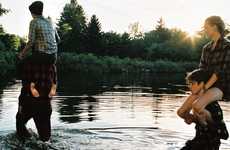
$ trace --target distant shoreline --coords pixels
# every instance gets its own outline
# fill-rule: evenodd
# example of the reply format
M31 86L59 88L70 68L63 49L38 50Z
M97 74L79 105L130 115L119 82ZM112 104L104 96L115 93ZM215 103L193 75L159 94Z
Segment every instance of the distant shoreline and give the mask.
M125 72L132 73L140 73L144 72L155 73L181 73L193 70L198 65L197 62L175 62L166 60L146 61L138 59L122 58L106 56L98 56L91 54L86 54L68 53L64 52L64 53L59 54L57 66L59 72L75 72L75 71L79 72L112 73L121 73ZM0 52L0 62L1 60L0 69L1 69L0 76L3 80L7 78L16 76L16 54L13 52Z

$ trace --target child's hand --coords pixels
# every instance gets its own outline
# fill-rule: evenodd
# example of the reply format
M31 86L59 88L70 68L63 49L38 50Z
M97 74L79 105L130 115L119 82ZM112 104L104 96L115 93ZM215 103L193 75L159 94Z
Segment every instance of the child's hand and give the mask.
M190 125L191 123L195 121L195 119L193 115L189 115L185 117L184 120L185 123Z
M193 120L189 118L190 119L184 119L184 121L185 123L190 125L193 121Z

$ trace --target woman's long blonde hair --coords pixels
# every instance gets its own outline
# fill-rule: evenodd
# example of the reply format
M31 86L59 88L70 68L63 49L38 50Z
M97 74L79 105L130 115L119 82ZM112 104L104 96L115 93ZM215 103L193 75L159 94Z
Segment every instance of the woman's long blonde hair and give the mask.
M216 25L214 26L216 26L219 33L223 36L224 36L226 32L225 25L224 21L222 20L220 16L212 16L208 17L205 21L205 23L207 23L212 26Z

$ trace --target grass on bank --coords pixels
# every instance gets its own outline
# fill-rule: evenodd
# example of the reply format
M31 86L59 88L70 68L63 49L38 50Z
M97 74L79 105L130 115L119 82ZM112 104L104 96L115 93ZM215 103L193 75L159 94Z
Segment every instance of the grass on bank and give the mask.
M96 56L92 54L87 54L67 53L60 53L58 57L57 65L58 67L58 71L63 72L84 72L107 73L120 73L124 72L133 73L147 72L160 73L176 73L189 71L194 69L198 65L197 62L174 62L167 60L146 61L142 60L126 58L122 58L105 56ZM9 77L9 75L15 75L16 71L16 52L5 52L0 51L0 76L1 78L5 77Z

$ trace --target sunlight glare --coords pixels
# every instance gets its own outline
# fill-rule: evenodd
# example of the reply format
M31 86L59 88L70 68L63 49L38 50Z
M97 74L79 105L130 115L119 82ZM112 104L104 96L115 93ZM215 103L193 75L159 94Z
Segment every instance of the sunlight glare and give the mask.
M197 34L197 32L193 30L188 30L190 31L185 31L189 34L187 35L192 38L196 36Z

